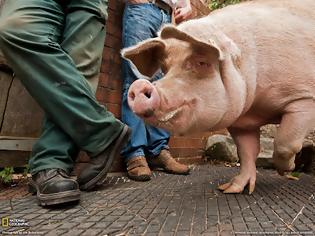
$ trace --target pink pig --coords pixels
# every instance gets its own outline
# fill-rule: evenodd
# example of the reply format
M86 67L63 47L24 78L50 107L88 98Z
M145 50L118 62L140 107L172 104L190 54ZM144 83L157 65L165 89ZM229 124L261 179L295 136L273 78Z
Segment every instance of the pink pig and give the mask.
M182 135L205 131L211 131L227 128L236 143L241 164L240 173L229 182L218 187L226 193L240 193L248 184L250 193L254 192L256 177L256 167L255 162L260 149L260 127L266 124L280 124L274 142L273 158L275 166L280 174L293 169L295 156L301 149L304 138L315 126L315 0L263 0L243 3L215 11L206 17L185 22L176 27L168 25L163 28L157 38L144 41L137 45L123 50L122 55L136 66L136 72L151 78L160 67L165 75L161 80L152 83L145 79L136 80L130 88L128 101L132 110L150 124L167 129L175 134Z

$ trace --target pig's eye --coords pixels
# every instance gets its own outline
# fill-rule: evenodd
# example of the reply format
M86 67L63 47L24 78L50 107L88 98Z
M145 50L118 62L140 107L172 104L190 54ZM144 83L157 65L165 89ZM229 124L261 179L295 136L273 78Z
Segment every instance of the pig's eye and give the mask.
M210 73L212 70L213 72L213 64L210 63L213 61L208 61L210 60L206 57L202 55L192 55L187 59L183 65L184 65L184 69L189 71L197 76L205 76L203 75Z
M166 65L165 64L161 64L161 69L164 75L165 74L168 72L168 69Z
M199 61L196 63L198 67L208 68L211 67L211 63L210 63L203 61Z

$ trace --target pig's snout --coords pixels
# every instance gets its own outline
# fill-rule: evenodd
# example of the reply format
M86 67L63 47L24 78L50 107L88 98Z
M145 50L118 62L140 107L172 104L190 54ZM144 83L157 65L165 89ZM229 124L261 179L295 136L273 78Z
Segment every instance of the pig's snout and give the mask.
M132 111L139 116L143 118L147 118L151 117L154 113L155 110L159 107L160 103L160 98L158 93L157 90L154 85L147 80L143 79L139 79L134 82L131 85L128 92L128 103Z

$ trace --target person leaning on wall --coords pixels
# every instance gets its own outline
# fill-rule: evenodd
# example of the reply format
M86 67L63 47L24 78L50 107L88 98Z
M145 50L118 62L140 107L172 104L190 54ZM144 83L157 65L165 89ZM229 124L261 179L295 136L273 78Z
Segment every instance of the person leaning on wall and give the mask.
M51 205L80 200L80 190L90 190L102 183L115 157L119 156L121 147L128 139L130 132L128 126L119 121L115 117L96 101L95 94L105 38L105 28L108 0L7 0L3 6L0 18L0 47L10 66L30 94L38 103L45 112L45 119L41 136L33 148L29 164L32 176L31 185L31 191L37 194L40 205ZM75 179L69 177L79 150L86 151L92 160Z
M153 127L144 123L143 120L136 116L129 107L127 102L128 90L132 82L138 79L132 69L130 62L123 60L122 68L123 76L122 107L122 121L128 125L132 130L131 138L121 153L125 160L127 166L127 170L129 178L138 181L146 181L151 179L151 168L161 168L166 171L173 174L189 174L189 167L183 164L178 163L172 156L169 150L168 144L170 136L168 132L162 129ZM179 23L189 18L192 12L190 0L126 0L123 18L123 30L122 35L123 43L123 47L129 47L149 38L156 37L158 32L163 24L170 23ZM161 79L162 73L159 73L153 80Z

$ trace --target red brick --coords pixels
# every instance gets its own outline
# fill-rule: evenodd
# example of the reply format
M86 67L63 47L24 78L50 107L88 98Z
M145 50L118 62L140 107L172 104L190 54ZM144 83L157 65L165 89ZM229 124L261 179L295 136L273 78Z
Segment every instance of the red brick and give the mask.
M113 35L117 37L121 37L121 27L117 26L119 25L111 24L107 24L106 29L107 34L109 34Z
M173 156L177 158L184 157L198 156L202 156L203 154L203 150L195 148L175 148L171 146L170 145L170 150Z
M120 9L116 11L114 11L110 9L108 11L109 18L108 16L107 24L110 24L118 26L120 29L122 26L122 15L123 9Z
M121 41L112 35L108 34L106 37L105 44L105 46L115 49L119 52L121 47Z
M206 163L207 161L207 159L205 157L201 156L193 156L189 157L179 157L175 158L177 161L183 164L190 165L192 164L197 165L201 165Z
M104 87L108 87L109 83L110 82L109 77L108 75L104 73L100 73L99 81L99 85L97 86Z
M114 52L116 51L112 48L105 46L103 52L102 57L103 55L103 61L105 60L106 62L106 60L110 61L112 57L112 54L116 53Z
M121 116L121 111L120 104L112 104L106 103L105 105L110 112L114 114L115 117L119 119Z
M169 145L175 148L175 147L178 148L204 148L205 140L205 139L201 137L195 138L186 138L182 137L180 138L172 137L170 140Z
M120 92L122 87L122 77L120 72L119 74L112 76L110 82L109 80L108 88L112 89L117 90Z
M119 52L118 50L116 54L114 54L114 58L112 59L114 59L114 63L119 64L121 64L121 60L122 60L120 53L120 49Z
M120 92L116 90L112 90L104 87L98 87L96 95L98 101L99 101L102 103L116 104L120 104L121 102L121 96Z
M108 7L108 11L111 10L115 11L117 8L117 0L109 0Z
M101 73L105 74L108 73L109 73L110 69L110 61L108 60L102 60L101 71L100 69Z

